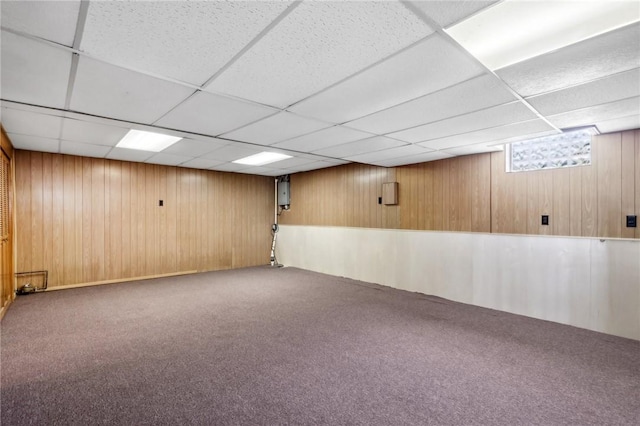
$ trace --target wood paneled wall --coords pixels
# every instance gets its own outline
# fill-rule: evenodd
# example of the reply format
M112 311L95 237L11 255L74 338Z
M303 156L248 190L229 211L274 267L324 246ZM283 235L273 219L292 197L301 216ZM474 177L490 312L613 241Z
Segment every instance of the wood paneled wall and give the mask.
M597 136L592 139L592 166L514 173L506 173L504 153L480 154L394 168L386 168L353 164L291 175L292 210L282 213L281 224L304 225L319 225L426 230L460 231L621 238L640 238L640 228L626 228L625 219L628 214L640 215L640 129ZM377 199L381 194L382 182L397 181L399 185L399 206L377 205ZM549 226L540 225L542 214L549 215Z
M465 156L401 167L396 171L399 184L400 200L399 227L403 229L490 232L490 197L487 196L490 190L490 154Z
M274 202L273 179L264 177L43 153L17 150L16 155L17 271L49 270L49 287L195 271L214 270L268 264ZM159 200L163 200L165 206L159 207Z
M284 224L340 226L377 228L396 228L398 224L398 207L378 204L378 198L382 196L382 183L396 181L395 169L356 164L342 166L291 175L291 210L282 212L279 221Z
M640 228L626 228L626 215L640 215L640 130L594 136L592 143L592 166L526 172L506 173L504 152L493 153L491 157L491 177L492 231L498 233L535 234L594 237L640 238ZM549 226L540 225L542 214L549 215Z
M14 192L13 161L14 149L2 125L0 123L0 147L1 151L0 174L0 319L2 318L8 306L15 298L14 287L14 274L13 270L14 264L13 258L14 238L14 200L13 196Z

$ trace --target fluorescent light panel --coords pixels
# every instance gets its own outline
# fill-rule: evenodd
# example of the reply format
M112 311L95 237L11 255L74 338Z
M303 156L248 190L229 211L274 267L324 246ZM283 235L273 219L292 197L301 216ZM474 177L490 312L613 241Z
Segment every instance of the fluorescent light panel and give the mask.
M233 163L248 165L256 166L260 166L272 163L286 159L292 157L286 154L271 152L262 152L260 153L243 158L233 161Z
M529 1L505 0L446 30L453 38L491 70L496 70L624 26L640 20L640 11L636 1L575 1Z
M124 136L116 146L116 147L146 151L159 152L183 138L151 132L136 130L132 129Z

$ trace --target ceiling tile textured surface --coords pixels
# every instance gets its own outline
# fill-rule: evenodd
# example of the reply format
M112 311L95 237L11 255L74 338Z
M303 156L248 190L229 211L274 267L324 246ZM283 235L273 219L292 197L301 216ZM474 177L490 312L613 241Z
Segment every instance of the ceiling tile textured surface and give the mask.
M73 46L80 7L80 0L71 0L67 1L2 1L1 19L2 27L30 34L37 37L67 46Z
M287 1L249 2L197 1L168 2L164 1L92 1L89 6L81 48L89 54L119 64L198 85L203 84L219 70L291 4Z
M1 69L0 76L1 80L0 91L2 99L57 108L64 108L72 60L72 54L48 45L4 31L1 32Z
M213 82L209 88L275 106L285 107L347 77L413 43L434 31L398 2L303 2L244 55L234 63Z

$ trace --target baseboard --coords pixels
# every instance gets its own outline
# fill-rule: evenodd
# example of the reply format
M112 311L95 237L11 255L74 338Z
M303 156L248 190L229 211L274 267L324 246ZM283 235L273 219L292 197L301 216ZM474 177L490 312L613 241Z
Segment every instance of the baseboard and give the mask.
M0 309L0 320L1 322L3 318L6 313L8 308L11 304L12 303L12 299L10 296L7 300L7 303L1 308Z
M198 273L200 271L194 270L189 271L184 271L172 273L160 274L127 278L116 279L99 281L52 287L46 289L46 291L53 291L77 288L109 284L113 284L127 282L144 280L176 276Z

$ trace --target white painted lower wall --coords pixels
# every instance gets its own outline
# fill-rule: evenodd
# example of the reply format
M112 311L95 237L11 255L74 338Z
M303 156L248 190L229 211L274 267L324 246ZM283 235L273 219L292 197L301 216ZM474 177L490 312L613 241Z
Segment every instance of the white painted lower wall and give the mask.
M281 225L278 237L277 257L281 264L442 297L456 301L571 325L619 336L640 340L640 241L563 237L507 235L475 233L413 231L378 229Z

